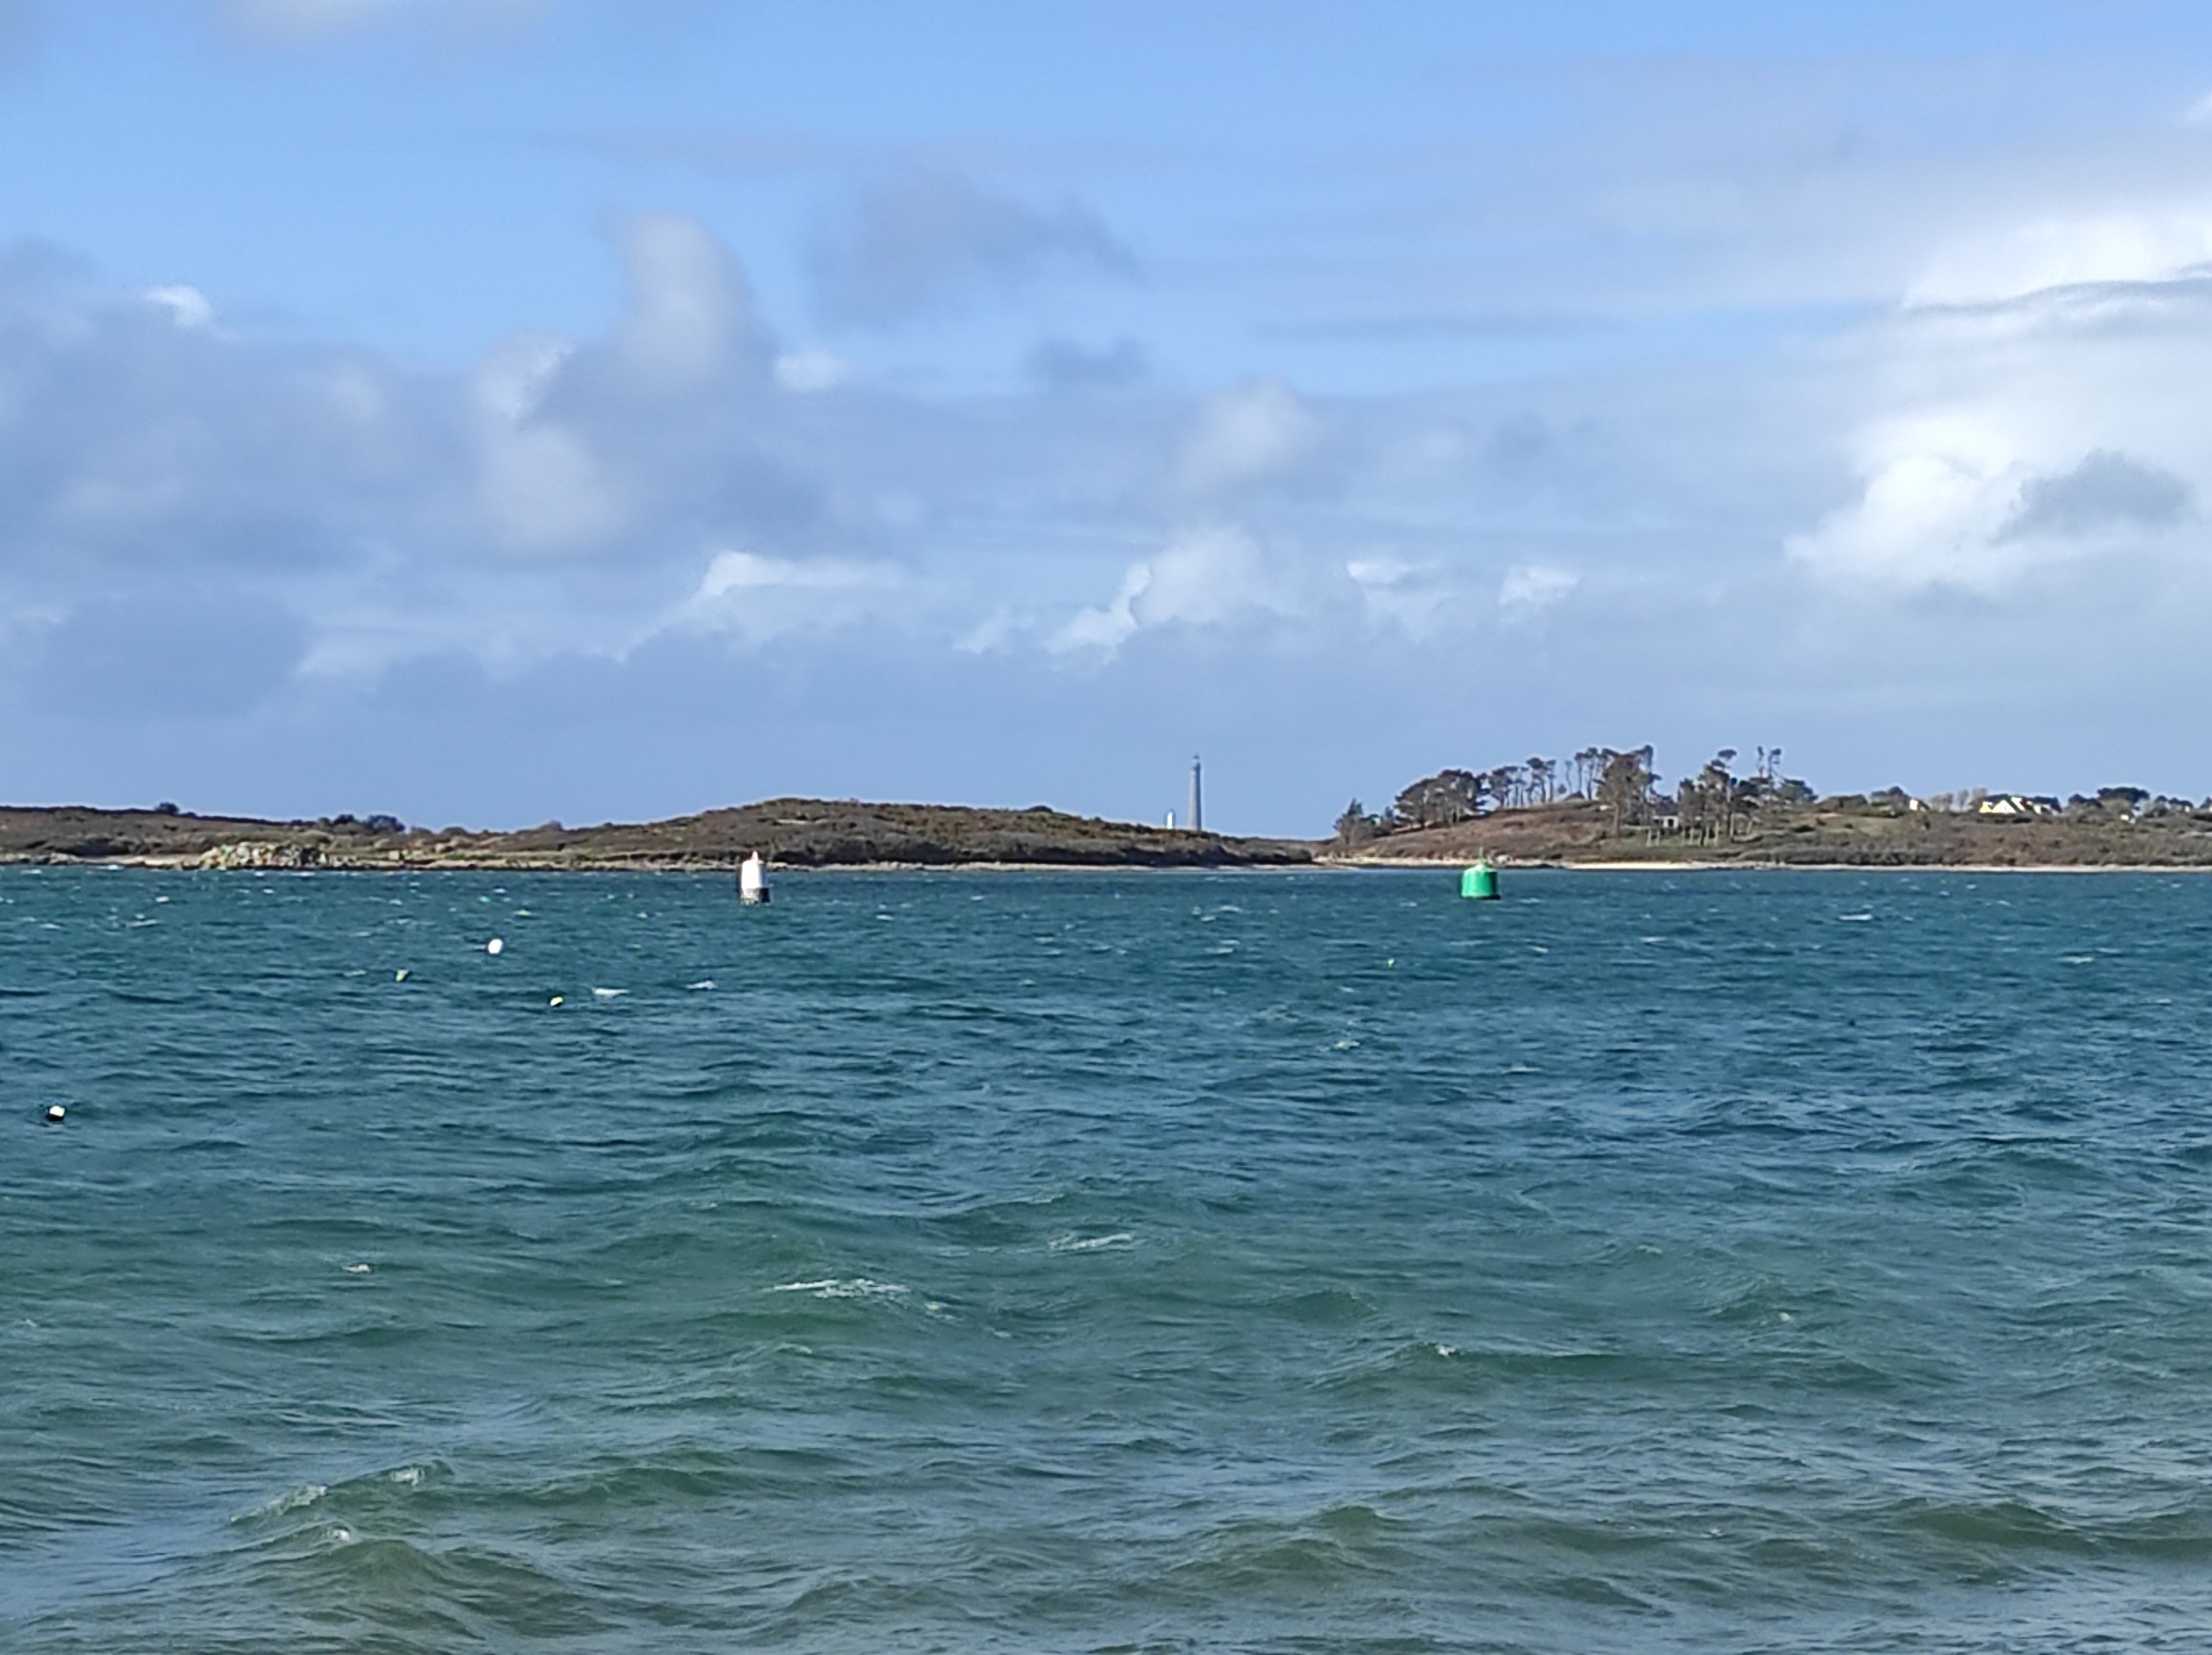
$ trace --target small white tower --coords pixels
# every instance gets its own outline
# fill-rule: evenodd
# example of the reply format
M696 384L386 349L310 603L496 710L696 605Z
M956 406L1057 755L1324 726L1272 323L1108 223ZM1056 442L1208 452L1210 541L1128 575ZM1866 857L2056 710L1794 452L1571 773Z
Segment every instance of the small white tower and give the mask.
M740 868L738 878L740 902L748 905L767 904L770 899L770 889L767 877L765 864L759 852L755 850L748 854Z

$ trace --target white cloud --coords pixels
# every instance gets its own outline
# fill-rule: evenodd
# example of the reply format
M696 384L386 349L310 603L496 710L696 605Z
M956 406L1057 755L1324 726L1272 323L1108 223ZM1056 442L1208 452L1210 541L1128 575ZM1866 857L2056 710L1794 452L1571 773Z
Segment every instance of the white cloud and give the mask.
M1134 606L1152 585L1152 571L1148 563L1139 562L1128 568L1116 598L1106 605L1082 608L1050 637L1047 647L1055 654L1095 652L1111 657L1142 626Z
M816 394L833 389L847 382L852 376L851 364L830 353L816 350L782 354L776 358L773 366L774 378L781 388L795 395Z
M557 424L540 423L496 432L484 445L481 494L487 519L502 544L519 551L548 552L575 549L602 541L620 525L621 517L613 486L583 436Z
M486 519L499 543L517 551L548 552L575 549L604 539L617 527L621 517L611 481L583 433L540 416L541 407L559 372L575 353L568 342L540 335L517 334L496 345L480 365L473 381L481 452L480 499Z
M998 652L1008 647L1014 639L1033 625L1031 619L1001 604L957 639L953 646L960 652L979 655Z
M2051 566L2128 553L2187 553L2187 537L2177 534L2212 483L2212 415L2201 389L2212 375L2212 298L2185 279L2140 289L2045 295L1960 314L1908 317L1874 335L1874 368L1892 406L1864 419L1854 443L1859 496L1785 541L1791 559L1828 580L1894 592L1941 587L1995 595Z
M2056 288L2084 284L2159 282L2212 264L2212 203L2179 203L2085 215L2046 217L1952 241L1938 250L1905 295L1908 305L1983 304L2007 300Z
M149 302L169 312L177 327L191 329L212 329L215 314L212 302L196 288L182 284L153 287L145 291L142 296Z
M729 252L697 221L672 212L637 215L622 229L621 245L631 284L631 305L615 341L627 364L647 380L676 387L713 379L734 369L756 366L765 353L749 285Z
M498 342L479 364L472 387L481 409L503 423L518 423L535 415L557 371L575 354L571 342L543 334L516 333Z
M1418 639L1434 631L1452 595L1434 568L1387 556L1369 556L1347 561L1343 571L1356 585L1369 618L1388 623Z
M823 631L899 611L909 601L909 579L901 568L886 562L841 559L800 560L727 549L714 556L672 624L681 629L725 633L754 644L788 633Z
M1498 597L1499 607L1509 621L1528 622L1563 601L1580 584L1580 576L1572 571L1544 564L1525 563L1509 568L1501 581Z
M1275 377L1248 380L1213 397L1201 407L1183 444L1178 476L1187 492L1202 496L1224 492L1288 471L1311 454L1318 442L1321 425L1303 400L1287 382Z
M1253 537L1236 528L1211 528L1181 536L1155 558L1130 565L1115 598L1107 604L1081 609L1049 638L1046 646L1055 654L1093 652L1110 657L1140 630L1164 626L1220 627L1265 616L1290 615L1297 606L1280 574L1269 566Z

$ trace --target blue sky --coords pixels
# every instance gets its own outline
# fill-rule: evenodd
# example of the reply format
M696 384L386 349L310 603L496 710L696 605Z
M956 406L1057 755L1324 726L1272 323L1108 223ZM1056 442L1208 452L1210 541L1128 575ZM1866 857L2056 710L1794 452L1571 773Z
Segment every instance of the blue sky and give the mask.
M0 0L0 797L502 824L648 816L784 792L962 800L1155 818L1177 803L1190 752L1207 754L1216 826L1304 833L1430 769L1649 740L1677 775L1721 746L1776 745L1818 787L2212 789L2195 724L2212 588L2212 18L2184 6L1981 7L727 4L653 0Z

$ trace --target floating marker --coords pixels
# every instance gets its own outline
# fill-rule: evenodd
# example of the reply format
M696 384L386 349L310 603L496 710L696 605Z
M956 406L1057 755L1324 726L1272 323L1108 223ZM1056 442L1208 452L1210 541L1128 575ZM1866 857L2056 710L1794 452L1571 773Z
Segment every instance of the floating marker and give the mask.
M564 1004L564 996L556 993L548 1000L549 1008L558 1008Z
M485 950L489 956L499 956L503 950L503 940L499 937L492 937L485 946Z
M409 971L405 969L400 969L395 971L394 982L399 983L403 983L408 979Z
M66 1118L67 1112L66 1107L60 1104L53 1104L47 1107L44 1117L46 1123L50 1125L61 1124Z
M1460 891L1462 898L1471 900L1498 900L1499 894L1496 868L1485 855L1463 871Z
M767 877L766 866L759 852L755 850L748 854L739 868L738 883L740 901L747 905L768 904L771 899L770 886Z

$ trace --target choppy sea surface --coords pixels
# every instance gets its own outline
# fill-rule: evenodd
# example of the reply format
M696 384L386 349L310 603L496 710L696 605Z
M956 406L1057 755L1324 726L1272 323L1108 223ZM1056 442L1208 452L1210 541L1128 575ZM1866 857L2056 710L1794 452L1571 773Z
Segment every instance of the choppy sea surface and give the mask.
M2202 1650L2212 1627L2212 878L1915 873L1508 874L1501 904L1461 903L1453 873L792 875L767 910L740 910L724 878L276 875L0 869L0 1647L11 1651Z

